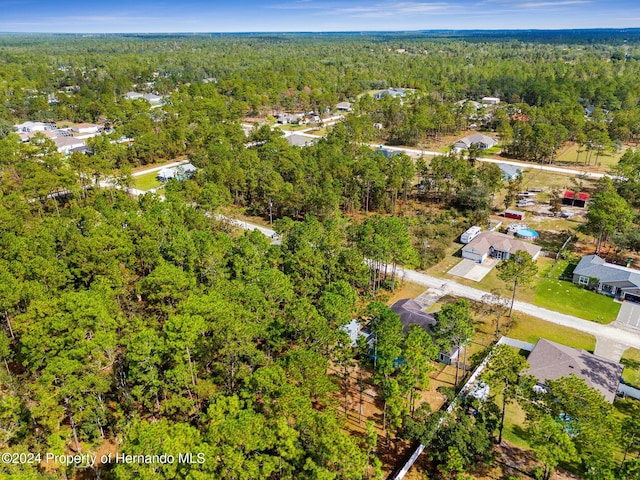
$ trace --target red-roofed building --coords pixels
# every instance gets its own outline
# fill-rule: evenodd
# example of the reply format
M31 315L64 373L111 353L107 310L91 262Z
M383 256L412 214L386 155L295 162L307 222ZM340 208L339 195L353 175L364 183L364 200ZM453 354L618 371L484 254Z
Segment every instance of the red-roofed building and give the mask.
M568 190L564 192L562 203L566 205L578 207L585 207L586 203L590 198L590 194L585 192L579 192L577 193L573 191Z
M516 113L512 115L511 114L510 120L513 121L517 121L528 122L530 121L529 117L521 113Z

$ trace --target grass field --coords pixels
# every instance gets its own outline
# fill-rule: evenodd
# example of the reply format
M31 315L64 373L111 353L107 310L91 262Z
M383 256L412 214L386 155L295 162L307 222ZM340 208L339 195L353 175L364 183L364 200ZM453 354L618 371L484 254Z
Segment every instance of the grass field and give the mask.
M570 167L585 168L584 164L587 158L587 153L584 147L580 148L580 153L578 154L578 144L569 144L556 158L556 164L561 165L565 165ZM615 152L608 150L602 151L598 157L598 165L595 165L596 156L597 152L592 152L590 160L591 166L586 168L593 170L606 170L615 165L623 154L625 149L623 148L620 152Z
M547 191L554 189L574 189L575 187L572 179L576 179L575 175L563 174L530 168L532 169L525 170L523 181L523 186L525 189L530 188L541 188ZM583 181L586 186L591 186L594 182L588 179Z
M307 132L308 133L314 135L322 136L326 136L331 130L332 127L329 125L330 126L325 126L317 128L315 128Z
M409 282L403 282L395 291L391 293L387 302L390 305L401 299L410 298L416 298L428 289L425 286Z
M145 174L133 177L133 184L134 188L144 191L147 191L154 188L157 188L163 184L159 181L157 179L158 172L150 172Z

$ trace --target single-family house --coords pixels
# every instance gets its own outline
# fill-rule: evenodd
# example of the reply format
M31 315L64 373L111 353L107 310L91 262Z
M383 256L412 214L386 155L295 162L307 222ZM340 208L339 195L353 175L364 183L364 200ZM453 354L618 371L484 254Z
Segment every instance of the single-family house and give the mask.
M390 89L383 90L379 92L374 93L373 96L376 99L382 99L388 96L395 98L397 97L402 98L406 96L406 90L403 88L388 88Z
M496 97L483 97L481 101L483 105L498 105L500 102L500 98Z
M352 103L350 102L348 102L344 101L346 102L341 102L337 104L335 108L339 111L350 112L352 111Z
M352 347L356 347L358 343L358 339L363 336L370 348L374 348L374 339L375 335L367 329L362 327L360 323L356 320L352 319L350 323L342 326L341 325L340 329L347 333L351 343L350 343Z
M620 299L632 301L640 303L640 270L610 263L596 255L588 255L583 257L573 271L573 283L586 286L593 288L597 291Z
M158 173L156 178L160 181L168 181L172 179L181 180L186 178L190 178L196 170L196 167L190 163L186 163L175 167L162 169Z
M318 140L315 138L306 136L301 134L293 133L293 134L286 136L285 139L291 146L303 147L308 146L313 144Z
M480 234L462 248L462 257L480 263L484 262L488 257L492 257L498 260L507 260L511 255L520 250L528 252L535 261L540 254L542 248L534 244L516 239L509 235L491 231L485 231Z
M386 159L387 157L387 159L399 154L401 152L399 151L390 150L385 148L384 147L383 149L381 145L380 148L378 150Z
M455 104L461 107L467 105L468 105L472 106L475 110L479 110L481 108L481 104L479 102L468 99L464 99L457 102Z
M472 145L477 145L481 150L486 150L493 147L493 146L497 145L498 141L492 137L482 134L478 133L474 133L474 134L464 137L458 140L453 144L454 148L459 151L468 149Z
M28 122L13 125L15 130L20 133L31 133L38 132L51 131L56 130L56 125L51 123L26 121Z
M527 359L529 366L527 373L537 378L543 388L546 381L558 379L572 374L584 380L587 385L599 391L607 401L614 402L623 369L623 365L598 356L581 349L572 348L544 339L539 339Z
M132 100L139 99L143 97L143 94L141 93L131 91L124 94L124 98L128 100Z
M431 327L437 323L437 321L434 314L424 312L419 304L414 299L401 299L396 302L390 307L400 318L400 320L404 327L405 331L412 325L419 325L430 334L432 333ZM440 352L438 355L438 361L449 365L458 358L459 350L455 346L451 352Z
M590 194L585 192L577 192L566 190L563 195L562 204L572 206L584 208L589 200L590 198Z
M58 151L67 155L71 153L76 150L82 149L82 147L86 147L86 144L83 139L76 138L72 136L58 136L52 139L57 147Z
M18 132L18 135L23 143L28 142L37 135L46 137L52 140L58 137L58 130L46 130L42 131L36 131L22 132Z
M146 100L153 106L158 106L162 104L163 102L163 97L150 93L149 93L142 95L142 98Z
M89 134L96 133L102 128L100 125L89 123L82 123L71 126L70 129L71 131L76 133L83 134Z
M498 166L503 174L504 180L509 180L516 177L522 173L522 168L516 166L503 163L499 163Z
M306 119L304 114L291 114L283 113L276 116L276 122L279 124L297 124L306 123Z

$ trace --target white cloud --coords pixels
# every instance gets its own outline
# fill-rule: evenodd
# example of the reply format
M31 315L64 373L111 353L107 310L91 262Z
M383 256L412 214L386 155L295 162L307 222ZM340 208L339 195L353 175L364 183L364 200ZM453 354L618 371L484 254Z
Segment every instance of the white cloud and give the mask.
M358 17L369 18L398 17L396 16L423 14L444 11L451 6L445 2L398 2L394 3L376 4L369 6L348 7L338 8L334 9L331 13L339 15L349 15Z
M556 1L527 2L517 5L522 8L539 8L555 7L571 5L587 4L592 2L588 0L563 0L555 2Z

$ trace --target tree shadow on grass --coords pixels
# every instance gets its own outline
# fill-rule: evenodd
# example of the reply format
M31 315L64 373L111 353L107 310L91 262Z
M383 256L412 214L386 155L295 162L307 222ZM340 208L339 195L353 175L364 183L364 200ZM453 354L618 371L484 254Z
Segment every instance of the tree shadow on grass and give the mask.
M632 359L627 359L623 358L619 361L627 368L636 370L640 368L640 361L639 361Z
M527 431L519 425L514 425L513 429L512 430L515 435L522 440L528 443L529 439L529 435Z
M562 272L559 277L559 279L564 280L572 280L573 278L573 272L578 264L572 263L568 263L565 268Z

